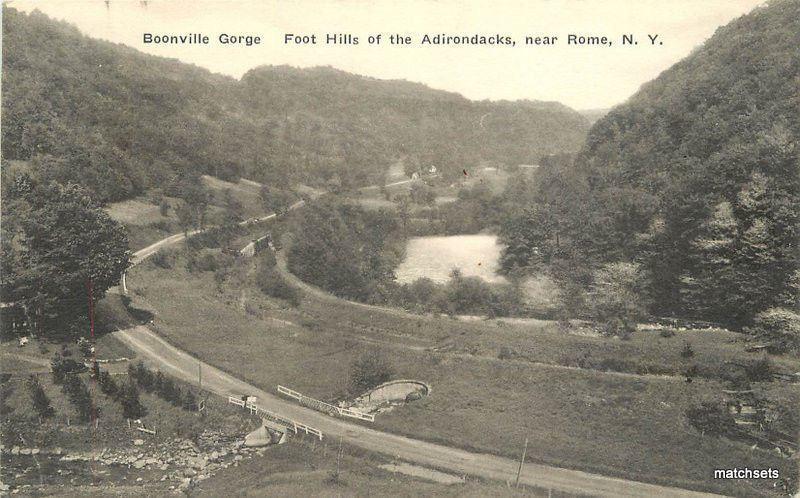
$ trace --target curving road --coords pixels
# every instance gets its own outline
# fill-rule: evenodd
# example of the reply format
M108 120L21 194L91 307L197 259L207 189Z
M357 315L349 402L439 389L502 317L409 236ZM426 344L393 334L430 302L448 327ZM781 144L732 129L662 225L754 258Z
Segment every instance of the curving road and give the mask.
M473 475L495 480L511 482L515 479L518 462L494 455L475 453L374 430L303 407L257 388L201 361L166 342L144 325L114 333L116 337L139 354L144 361L175 377L195 384L198 380L198 368L202 373L202 388L222 396L247 394L257 396L259 406L318 429L327 437L340 437L349 444L411 462L462 474ZM525 463L520 480L523 484L572 493L614 497L695 497L712 495L592 474L580 471L529 463Z
M326 437L340 437L349 444L411 462L460 474L472 475L494 480L512 482L516 476L518 462L504 457L467 451L387 433L338 419L298 405L262 390L216 368L171 345L145 326L139 326L115 332L115 336L138 354L143 361L185 381L195 383L198 379L198 371L202 371L202 389L224 396L247 394L257 396L259 406L321 430ZM545 465L526 463L519 481L527 485L585 495L616 497L696 497L713 495L676 488L656 485ZM178 243L185 238L184 234L175 234L136 252L131 260L135 266L163 247ZM275 218L275 213L243 224ZM294 209L304 204L300 200L289 208Z

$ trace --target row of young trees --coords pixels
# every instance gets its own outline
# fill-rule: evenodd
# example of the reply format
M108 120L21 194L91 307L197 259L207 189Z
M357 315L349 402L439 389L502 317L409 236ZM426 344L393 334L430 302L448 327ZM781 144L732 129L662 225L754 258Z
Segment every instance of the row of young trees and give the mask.
M188 389L184 392L176 382L171 378L158 371L154 372L148 369L141 361L134 365L130 365L128 371L129 379L148 393L153 393L176 407L181 407L188 411L197 411L198 407L198 402L197 397L192 390Z
M101 370L95 361L92 371L92 376L97 381L102 393L120 403L123 416L127 419L139 419L147 415L147 410L140 400L139 388L155 394L174 405L193 412L198 410L198 401L196 396L190 389L183 392L171 378L165 376L160 372L151 372L140 362L129 367L128 379L119 385L108 371ZM53 383L62 386L62 391L76 410L78 423L86 423L99 417L99 411L85 383L79 375L80 371L71 368L71 364L62 360L53 362ZM27 383L33 406L40 420L50 418L56 414L50 400L37 377L32 375Z

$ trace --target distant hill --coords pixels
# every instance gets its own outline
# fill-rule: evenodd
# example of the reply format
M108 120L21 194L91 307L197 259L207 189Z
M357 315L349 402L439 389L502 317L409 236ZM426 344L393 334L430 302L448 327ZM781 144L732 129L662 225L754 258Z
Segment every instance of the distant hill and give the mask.
M578 112L587 119L590 124L593 124L600 119L606 115L610 110L608 107L603 109L589 109L579 110Z
M797 242L800 238L800 13L799 0L774 1L720 28L703 46L647 84L624 104L614 108L592 126L585 146L573 163L554 168L541 168L540 179L557 179L561 186L557 192L541 192L560 202L572 198L571 222L570 235L577 258L598 263L617 260L641 261L651 279L651 295L656 312L693 314L731 324L747 323L755 312L783 303L791 285L791 276L798 268Z
M127 47L84 37L72 26L52 20L37 12L28 15L3 7L3 158L29 161L37 173L47 178L78 181L93 190L100 200L119 200L168 181L181 171L213 174L229 180L240 175L275 184L301 182L318 185L334 178L346 186L381 182L389 165L403 157L407 170L433 164L446 173L456 174L469 164L487 161L512 164L534 162L543 154L579 149L589 125L576 111L554 103L473 102L454 94L403 81L386 81L358 76L328 68L259 67L250 71L240 81L172 60L146 55Z

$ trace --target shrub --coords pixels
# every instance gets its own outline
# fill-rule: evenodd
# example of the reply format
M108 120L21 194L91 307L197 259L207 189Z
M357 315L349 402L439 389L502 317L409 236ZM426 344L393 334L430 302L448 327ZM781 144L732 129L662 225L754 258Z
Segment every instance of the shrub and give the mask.
M699 367L695 364L691 364L682 371L682 373L685 377L687 382L691 382L699 373Z
M130 379L133 379L137 384L147 392L152 392L155 387L155 376L141 361L134 365L129 365L128 371Z
M175 261L175 256L174 252L166 249L161 249L152 255L150 259L154 265L160 268L165 269L169 269L173 268Z
M127 419L139 419L146 415L146 410L139 398L139 392L136 383L130 379L120 388L120 402L122 406L123 416Z
M289 284L279 272L275 268L265 267L261 267L256 277L256 282L262 292L267 295L287 301L291 306L295 307L299 305L301 300L301 292L293 286Z
M264 267L271 268L277 266L277 261L274 252L271 250L264 250L260 255L259 266Z
M175 406L180 406L182 403L182 393L180 389L171 378L162 375L159 388L156 392L158 396Z
M169 223L165 220L160 220L152 223L149 226L157 230L164 232L168 232L172 231L172 229Z
M184 397L182 402L182 406L185 410L194 412L198 410L198 405L197 398L191 390L187 390Z
M78 349L84 358L89 358L94 354L95 348L93 344L89 340L82 336L78 341L77 346L78 344Z
M694 357L695 354L692 347L690 342L688 341L684 341L683 346L681 350L680 355L682 358L687 359Z
M772 363L767 356L764 356L758 360L750 362L747 364L745 369L747 377L750 382L768 382L772 381L773 367Z
M119 394L119 390L117 384L111 376L108 371L101 371L98 378L98 382L102 393L110 397L115 397Z
M201 255L194 254L190 254L186 264L187 270L193 273L199 271L216 271L219 267L218 263L213 254L206 253Z
M51 405L51 403L43 388L36 377L32 375L28 384L34 408L40 420L49 418L53 416L55 412Z
M69 358L65 358L57 354L51 362L51 368L54 384L61 384L64 382L68 375L73 374L82 373L87 371L87 367L83 364Z
M687 408L685 412L685 416L690 424L702 433L720 436L724 435L733 434L736 430L736 424L731 414L720 403L712 401L702 401L700 404Z
M62 389L68 398L71 404L75 407L79 421L84 423L89 421L93 418L97 416L97 411L87 387L78 375L68 375L65 379Z
M198 250L206 248L213 249L228 246L232 239L243 233L243 229L235 223L209 229L191 236L186 241L187 247L193 250Z
M393 373L393 369L387 358L378 350L371 350L363 353L354 362L351 367L350 378L350 393L354 395L359 395L372 388L391 379Z
M769 352L779 354L793 351L800 352L800 314L785 308L771 308L757 314L754 320L753 326L746 331L759 340L767 342Z
M668 328L661 328L659 332L659 335L663 338L670 338L676 335L674 329Z
M645 284L639 265L632 263L617 262L605 265L595 272L593 281L589 295L592 318L599 324L602 332L606 335L627 338L635 331L637 322L645 317L645 304L643 299Z

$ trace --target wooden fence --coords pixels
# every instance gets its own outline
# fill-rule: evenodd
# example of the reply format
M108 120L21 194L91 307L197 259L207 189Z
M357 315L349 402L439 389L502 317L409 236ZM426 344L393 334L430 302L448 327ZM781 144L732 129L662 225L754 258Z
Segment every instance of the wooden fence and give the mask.
M368 414L346 408L339 407L304 395L298 392L278 384L277 388L279 393L283 394L297 400L300 404L325 413L358 419L373 422L375 418L373 414Z
M229 396L228 402L247 409L252 413L266 419L281 425L292 431L296 434L300 431L318 437L321 441L323 437L323 433L319 430L296 421L279 415L275 413L257 406L254 402L247 402L240 398Z

